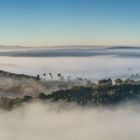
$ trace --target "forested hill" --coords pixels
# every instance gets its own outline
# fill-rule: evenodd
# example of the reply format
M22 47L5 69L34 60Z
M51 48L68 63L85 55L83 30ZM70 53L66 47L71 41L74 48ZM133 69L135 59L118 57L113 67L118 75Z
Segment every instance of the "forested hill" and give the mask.
M55 102L58 101L62 100L68 102L75 102L81 105L88 105L86 104L93 105L114 105L124 100L136 100L140 94L140 84L136 83L123 83L119 84L113 84L115 85L109 84L99 84L92 86L86 87L74 87L71 89L65 90L61 90L51 93L50 95L40 94L39 98L41 99L55 101Z
M35 76L31 76L23 74L17 74L5 71L1 70L0 71L0 77L4 77L11 78L20 79L24 78L27 79L31 79L38 80L38 75L36 78Z
M88 105L93 106L104 105L102 106L111 105L115 105L120 103L121 102L129 100L135 100L139 101L140 89L140 85L138 81L133 81L128 79L124 81L120 80L122 79L117 79L115 80L115 84L112 84L112 80L110 79L107 80L103 79L105 80L100 80L97 84L91 83L89 84L91 85L75 86L69 89L64 90L60 90L53 92L49 94L45 93L40 93L37 97L25 96L21 98L8 98L4 97L0 98L0 107L6 109L10 110L17 106L19 106L23 103L39 100L46 103L47 102L57 102L61 101L69 103L76 103L83 106Z

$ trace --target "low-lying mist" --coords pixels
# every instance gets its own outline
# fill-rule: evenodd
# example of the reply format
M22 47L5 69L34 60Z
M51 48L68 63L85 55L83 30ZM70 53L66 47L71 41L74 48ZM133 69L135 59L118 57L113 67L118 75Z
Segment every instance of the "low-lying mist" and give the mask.
M45 86L43 85L44 84L33 79L27 79L25 78L19 79L7 77L2 76L4 77L0 77L0 97L21 97L25 95L35 96L37 94L46 90Z
M52 92L53 91L61 89L66 89L71 86L71 84L65 81L53 80L37 80L29 78L30 79L25 78L21 78L17 76L17 78L14 78L3 76L1 77L0 78L0 97L22 97L26 95L33 96L33 97L36 96L42 92L46 93L47 94Z
M107 108L100 107L96 108L85 107L81 107L74 104L60 103L47 103L33 102L35 103L30 103L18 108L13 110L10 112L0 111L0 139L5 140L94 140L133 140L140 140L140 134L139 132L140 128L140 113L139 104L129 103L125 103L125 105L120 105L117 107L105 107Z

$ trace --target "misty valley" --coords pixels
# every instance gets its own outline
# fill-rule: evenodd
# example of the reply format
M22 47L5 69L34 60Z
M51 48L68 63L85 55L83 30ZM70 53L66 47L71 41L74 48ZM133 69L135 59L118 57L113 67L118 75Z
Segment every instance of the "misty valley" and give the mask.
M55 80L48 81L42 80L38 74L35 78L35 76L31 76L22 74L16 74L8 72L2 71L0 71L1 82L0 89L0 97L1 95L0 102L0 107L3 109L10 110L23 104L23 103L27 103L35 101L48 102L55 103L61 101L61 102L70 103L76 103L77 105L86 106L109 106L116 105L124 101L124 102L129 101L139 101L140 87L140 81L136 81L128 79L124 80L118 79L116 79L113 84L112 78L99 80L97 83L91 82L93 81L85 80L85 81L81 78L74 80L66 80L66 82L60 73L59 72L58 77L60 77L60 80L54 81ZM51 72L49 75L52 76Z
M140 17L140 0L0 0L0 140L140 140Z
M93 139L98 140L139 140L140 136L139 132L140 126L140 71L139 59L140 55L140 49L128 47L128 48L119 47L113 48L104 48L96 49L89 46L89 48L76 48L78 49L71 48L67 49L63 48L39 48L34 49L30 48L10 49L1 49L0 56L0 125L0 131L1 129L0 139L9 140L36 140L40 139L45 140L47 139L52 140L89 140Z

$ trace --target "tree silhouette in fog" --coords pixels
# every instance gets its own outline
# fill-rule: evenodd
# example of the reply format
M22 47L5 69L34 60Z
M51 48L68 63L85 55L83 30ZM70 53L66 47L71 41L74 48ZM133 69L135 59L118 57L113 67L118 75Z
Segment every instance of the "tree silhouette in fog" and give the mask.
M63 81L64 79L63 75L61 73L57 73L59 74L57 75L60 80Z
M53 79L53 77L52 73L49 73L50 78Z

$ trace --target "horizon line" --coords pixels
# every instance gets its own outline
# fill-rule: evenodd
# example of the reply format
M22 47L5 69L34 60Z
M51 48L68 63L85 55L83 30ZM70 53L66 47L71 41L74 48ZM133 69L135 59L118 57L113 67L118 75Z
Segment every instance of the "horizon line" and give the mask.
M73 45L75 44L71 45L40 45L42 46L36 45L38 46L34 45L33 46L31 45L5 45L1 44L0 47L20 47L33 48L37 48L41 47L39 48L46 47L46 48L49 47L47 48L54 47L81 47L79 46L84 47L140 47L140 45L135 45L131 44L129 45L125 44L121 44L107 45L96 45L92 44L94 45L90 44L92 45L87 44L86 46L86 44L82 45L78 44L80 45Z

